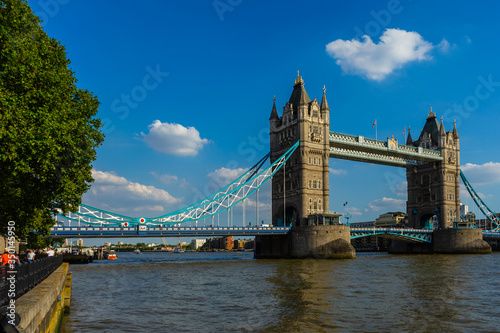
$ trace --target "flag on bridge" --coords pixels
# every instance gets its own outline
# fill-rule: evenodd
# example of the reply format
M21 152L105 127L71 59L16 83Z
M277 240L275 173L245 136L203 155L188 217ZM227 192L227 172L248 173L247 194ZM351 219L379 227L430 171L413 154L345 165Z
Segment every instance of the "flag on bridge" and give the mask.
M372 129L376 126L377 122L376 118L374 122L372 125Z
M343 205L344 206L346 206L348 204L347 200Z

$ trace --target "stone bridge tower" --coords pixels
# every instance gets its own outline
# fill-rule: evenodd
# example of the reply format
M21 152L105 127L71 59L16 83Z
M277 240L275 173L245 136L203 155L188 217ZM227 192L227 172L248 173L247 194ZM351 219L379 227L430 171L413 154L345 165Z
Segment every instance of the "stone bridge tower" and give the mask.
M285 215L285 225L290 226L306 225L309 214L329 212L329 121L329 110L324 87L321 103L315 99L311 101L305 89L303 79L298 74L289 100L283 108L283 112L281 118L278 114L274 99L270 120L270 135L271 163L281 156L299 139L301 144L287 162L285 168L285 176L283 167L275 174L272 180L272 225L283 225L283 219Z
M417 146L423 149L440 150L442 154L443 160L439 162L421 164L415 167L407 167L408 197L407 210L409 225L415 228L434 228L445 229L453 226L453 221L460 221L460 201L459 190L460 168L460 153L459 138L455 123L452 131L446 132L443 123L443 117L438 124L435 113L431 109L418 140L412 141L411 135L408 136L407 145ZM435 215L439 225L433 225L432 219Z

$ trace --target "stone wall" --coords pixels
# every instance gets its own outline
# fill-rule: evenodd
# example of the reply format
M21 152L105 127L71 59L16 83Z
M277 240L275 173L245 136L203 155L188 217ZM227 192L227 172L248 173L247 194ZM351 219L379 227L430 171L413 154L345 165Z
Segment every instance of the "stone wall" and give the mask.
M68 263L64 263L43 281L23 296L16 300L16 312L21 316L21 321L17 328L22 333L45 332L56 332L61 321L63 312L69 310L71 286L71 273L68 273Z

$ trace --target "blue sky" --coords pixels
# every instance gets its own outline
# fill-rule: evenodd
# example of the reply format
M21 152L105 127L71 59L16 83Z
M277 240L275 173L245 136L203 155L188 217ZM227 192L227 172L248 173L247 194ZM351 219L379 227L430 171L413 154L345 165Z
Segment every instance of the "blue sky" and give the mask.
M461 141L461 162L465 173L490 207L500 211L500 160L498 156L500 89L500 68L498 64L500 24L498 20L499 3L486 0L479 5L466 1L323 1L247 1L243 0L177 1L117 1L97 2L42 0L29 2L34 12L42 18L45 31L64 45L80 87L95 92L101 103L98 116L104 120L106 137L94 165L96 182L83 198L84 203L131 216L159 216L191 203L216 189L252 165L269 150L269 118L274 94L279 111L290 96L297 69L303 78L309 97L321 99L324 84L331 112L331 131L374 137L373 121L377 119L377 135L380 140L393 136L401 142L404 128L410 126L413 138L418 137L431 107L438 117L444 116L445 130L451 130L455 118ZM344 213L343 203L348 201L355 222L372 220L385 211L405 209L406 191L404 169L330 159L330 210ZM268 190L261 195L261 217L269 221L270 199ZM253 207L246 220L256 219ZM462 200L470 204L471 200L462 195Z

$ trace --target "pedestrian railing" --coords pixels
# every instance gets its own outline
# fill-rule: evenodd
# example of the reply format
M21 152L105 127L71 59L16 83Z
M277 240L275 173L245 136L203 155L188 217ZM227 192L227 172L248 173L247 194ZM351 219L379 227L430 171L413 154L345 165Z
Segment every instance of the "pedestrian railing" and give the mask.
M8 265L4 265L1 267L0 288L0 306L7 305L11 299L16 299L30 290L46 278L60 266L63 262L63 255L57 255L38 259L31 262L24 262L20 264L16 264L12 267Z

